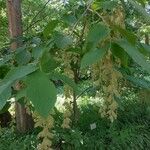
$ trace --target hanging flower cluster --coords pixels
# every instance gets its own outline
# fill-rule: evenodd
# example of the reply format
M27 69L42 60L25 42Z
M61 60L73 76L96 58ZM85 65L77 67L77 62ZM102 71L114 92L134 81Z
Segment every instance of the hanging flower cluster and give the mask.
M62 125L60 126L65 129L65 128L70 129L71 127L71 122L72 122L70 118L72 114L72 108L69 103L70 102L65 102L64 105L65 109L63 114L63 118L64 118Z
M103 88L101 88L103 95L104 100L103 107L99 109L101 110L99 111L102 117L108 117L111 121L112 123L117 117L117 109L118 105L116 101L116 98L120 97L119 82L119 81L122 77L121 73L118 71L116 69L117 65L119 67L121 62L117 61L114 62L112 54L110 50L109 49L108 53L103 60L93 65L92 71L93 69L92 75L93 79L96 86L100 86Z
M38 139L42 139L42 142L39 144L37 149L40 150L52 150L51 145L52 147L53 132L52 134L50 130L53 128L54 122L54 120L52 116L50 115L46 118L42 118L42 117L35 113L34 112L35 123L35 127L41 127L42 129L42 130L38 135Z

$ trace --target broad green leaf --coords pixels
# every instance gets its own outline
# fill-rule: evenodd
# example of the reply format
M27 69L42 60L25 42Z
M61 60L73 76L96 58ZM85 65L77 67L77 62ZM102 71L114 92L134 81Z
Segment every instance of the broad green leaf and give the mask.
M27 76L27 81L26 79L27 85L27 97L33 104L36 110L41 116L46 117L50 114L49 113L54 106L56 101L56 89L54 85L44 73L39 71L37 71Z
M115 1L105 0L107 1L102 2L101 4L101 8L103 8L105 10L114 10L112 9L116 8L118 3Z
M10 98L11 94L11 88L9 85L8 87L4 85L3 88L1 85L0 88L0 110L4 107L8 99Z
M33 47L32 53L32 57L35 59L39 59L42 55L43 51L42 53L43 49L43 47L35 47L34 49Z
M69 25L72 25L76 23L77 19L75 16L76 15L70 14L65 14L62 19L63 19L63 21Z
M29 74L35 71L36 69L37 71L37 68L35 64L29 64L25 66L22 66L16 67L9 71L5 78L4 77L4 82L12 82L10 83L14 82L14 81L24 77Z
M150 24L150 16L145 10L145 9L136 2L134 1L136 0L128 0L128 1L133 7L142 17L142 19L146 21L146 22Z
M73 40L72 37L60 34L57 34L54 38L55 43L57 47L62 49L66 48L71 45L73 44Z
M50 54L49 52L45 51L40 59L40 64L39 62L40 68L43 72L48 73L52 71L56 68L58 67L56 66L58 66L56 62Z
M141 45L138 41L138 40L137 36L133 33L129 31L119 27L120 26L114 26L113 29L117 31L121 34L124 39L125 39L130 43L135 46L139 46L138 50L145 55L147 55L147 52L145 48L141 46Z
M25 50L22 51L16 54L15 59L19 65L24 65L28 63L31 59L31 53L25 49Z
M23 47L17 47L19 48L15 49L15 54L17 54L23 51L27 48L26 45L21 46Z
M120 46L115 43L112 43L111 45L112 53L113 55L119 58L120 58L122 66L127 67L128 66L129 58L128 54L124 51L124 49L120 47Z
M60 80L67 84L71 87L72 87L75 93L78 94L79 90L78 92L78 88L76 84L73 80L73 79L70 78L65 75L61 74L57 72L54 72L50 74L50 78L53 80Z
M142 53L140 53L138 49L130 44L130 43L125 40L120 40L122 41L118 41L117 44L123 48L135 62L139 65L146 71L149 73L150 73L150 62L146 60L146 59Z
M38 59L42 57L43 53L47 51L50 51L54 44L54 42L53 44L51 39L50 42L48 41L49 42L48 45L44 46L46 45L43 46L41 45L38 47L33 48L32 52L32 56L33 58L38 60Z
M142 87L143 88L150 89L150 82L146 81L146 80L135 77L127 75L123 76L128 80L137 85L138 86Z
M94 24L89 31L89 32L86 39L86 47L87 51L95 49L98 43L105 39L109 34L110 32L109 28L105 25L101 23L102 24L98 23L100 24Z
M106 54L107 50L106 46L105 48L99 48L101 49L96 48L93 50L86 53L83 57L81 61L81 69L88 67L88 66L93 64L102 59L105 54Z
M59 22L58 20L50 20L46 27L45 28L43 32L44 37L48 37L53 31L55 29Z
M32 57L34 57L34 59L40 59L38 58L42 57L43 53L46 51L48 51L52 48L53 44L52 44L48 47L46 47L42 46L33 48L32 53Z
M15 100L17 101L24 97L26 97L26 88L24 88L22 89L16 92L18 93L15 95Z
M12 69L13 70L10 70L4 79L0 84L0 108L4 106L7 100L11 95L11 85L17 80L24 77L29 74L35 71L36 70L36 66L32 64L29 64L31 65L17 67Z
M118 26L114 26L113 29L118 31L126 40L134 45L136 45L137 41L137 39L136 35L129 31Z

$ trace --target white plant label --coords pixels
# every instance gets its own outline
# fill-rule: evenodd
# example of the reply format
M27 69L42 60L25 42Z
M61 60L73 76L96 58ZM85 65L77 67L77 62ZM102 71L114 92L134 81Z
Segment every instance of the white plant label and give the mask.
M90 124L91 131L92 130L96 129L96 123L92 123L94 124Z

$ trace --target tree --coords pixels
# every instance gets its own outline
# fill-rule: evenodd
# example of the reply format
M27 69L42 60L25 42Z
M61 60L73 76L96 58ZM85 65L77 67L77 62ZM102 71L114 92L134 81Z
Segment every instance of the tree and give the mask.
M11 41L12 39L11 46L11 50L14 51L19 47L22 45L22 35L23 33L22 28L22 24L21 7L21 0L7 0L7 9L9 26L9 30ZM29 115L27 114L25 106L22 106L20 103L16 102L15 105L16 105L15 108L16 118L17 130L20 132L26 132L27 130L31 125L32 121ZM20 90L20 86L18 82L16 85L16 89L19 90Z
M79 3L72 1L68 4L57 4L57 9L47 25L43 31L37 25L38 33L34 30L35 34L30 36L30 38L25 41L25 48L22 46L23 52L19 52L22 54L15 53L15 58L18 58L16 63L5 78L0 87L0 94L3 94L6 89L11 87L14 82L22 80L23 77L27 78L23 82L25 83L26 87L23 97L28 97L32 104L41 116L47 117L50 112L51 108L53 108L56 100L56 91L55 87L51 81L59 79L68 84L72 89L66 90L69 94L74 97L74 102L76 101L79 93L75 93L76 89L76 84L75 84L82 74L83 69L96 77L94 81L100 87L104 87L103 89L104 94L107 104L106 111L111 107L113 110L104 114L110 114L111 120L116 117L116 97L120 97L117 87L119 87L118 81L120 81L121 73L123 73L125 79L131 66L130 60L132 59L135 61L134 65L141 67L150 74L150 64L145 54L147 45L143 45L136 35L132 31L133 29L130 24L126 22L126 17L127 13L125 9L133 8L142 16L145 16L144 23L148 24L150 19L148 15L139 3L131 0L122 4L119 0L115 1L104 0L102 1L91 1L87 3ZM9 13L10 17L9 22L15 21L13 27L10 23L10 28L13 32L12 39L13 37L12 49L15 49L21 45L22 45L21 39L22 33L20 10L18 10L19 17L15 12ZM138 18L137 14L129 20L133 23L133 18ZM31 18L31 25L34 22ZM9 6L11 1L7 1ZM8 6L9 12L13 11L11 10ZM41 10L36 13L39 15ZM3 100L5 104L7 99ZM23 90L19 88L19 92ZM112 104L109 108L108 104ZM73 106L76 107L76 102ZM11 14L15 16L12 18ZM21 5L15 5L19 7ZM17 26L20 25L17 30ZM28 27L32 27L29 24ZM132 9L131 14L134 10ZM16 19L20 18L20 20Z

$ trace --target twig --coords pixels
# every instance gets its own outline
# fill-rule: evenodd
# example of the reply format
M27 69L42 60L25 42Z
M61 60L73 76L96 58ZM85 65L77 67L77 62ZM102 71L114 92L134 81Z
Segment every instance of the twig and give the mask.
M36 15L35 15L31 21L30 25L27 27L28 28L24 30L27 31L28 31L29 28L33 26L33 24L36 24L32 21L36 20L34 19L37 18L38 15L41 14L41 13L47 5L51 0L48 0L44 5L42 8L43 9L40 9ZM36 23L37 23L37 22L36 21Z
M106 25L108 26L108 24L105 20L97 11L93 11L92 9L87 9L93 13L95 13L105 24Z
M88 4L88 5L86 9L78 20L77 20L72 29L74 31L76 27L80 21L84 16L89 9L91 5L93 2L93 0Z

